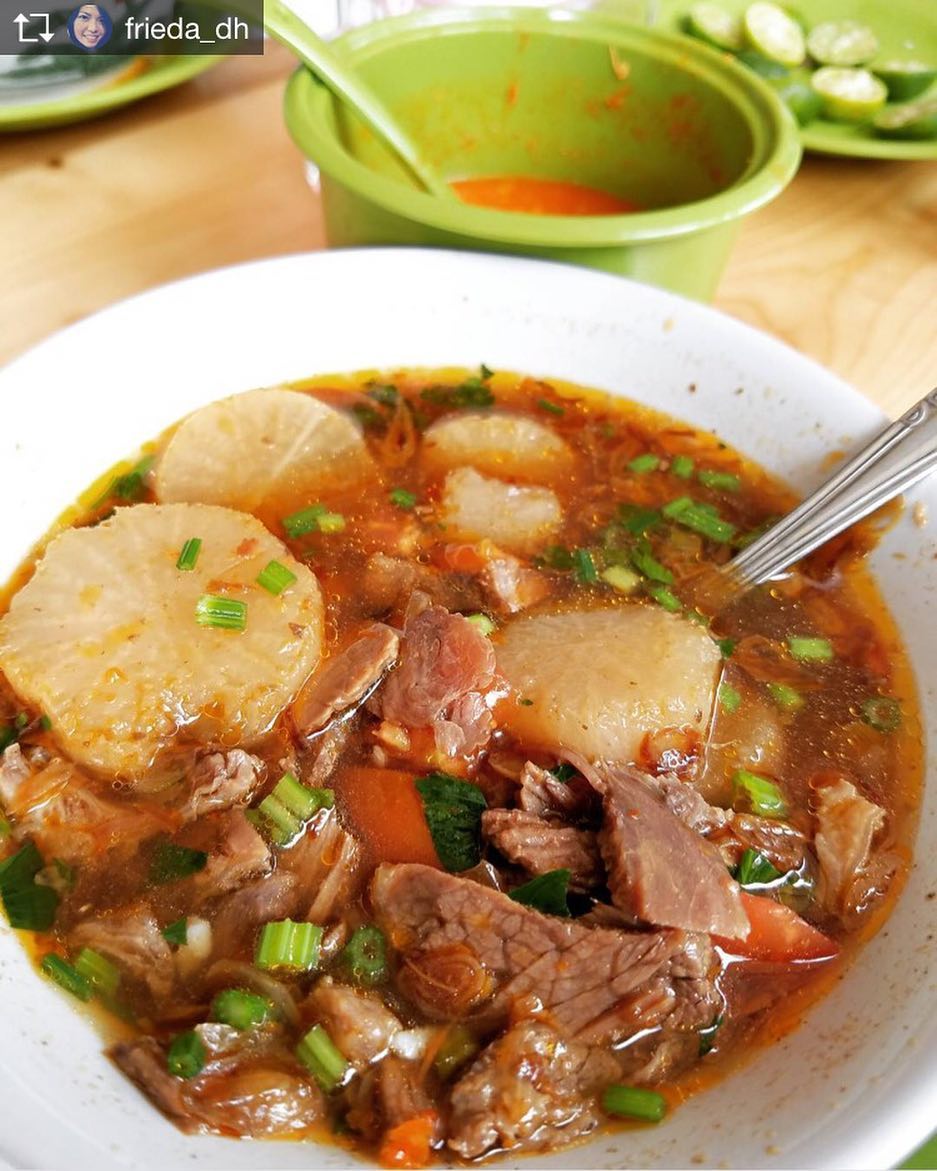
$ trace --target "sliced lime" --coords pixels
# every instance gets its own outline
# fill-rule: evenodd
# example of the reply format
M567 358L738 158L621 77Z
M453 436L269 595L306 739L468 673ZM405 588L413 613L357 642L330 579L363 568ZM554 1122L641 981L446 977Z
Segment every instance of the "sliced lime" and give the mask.
M884 104L887 97L887 89L884 83L866 69L823 67L815 72L810 83L822 100L824 116L835 121L859 122L871 118Z
M872 60L879 48L878 41L872 29L853 21L845 20L825 22L819 25L810 32L807 38L807 49L811 57L820 64L841 67L850 67L862 65Z
M889 107L876 114L873 124L877 134L887 138L919 140L937 138L937 95L917 101Z
M823 102L819 95L812 87L810 75L807 71L799 71L779 79L773 79L769 82L792 112L800 125L806 125L819 117L823 109Z
M757 0L746 9L744 17L744 30L749 43L756 51L769 59L790 67L795 67L803 63L806 53L804 36L800 25L783 9L769 0Z
M937 78L937 67L919 61L907 60L892 60L872 67L872 71L887 85L890 100L901 102L916 98L926 91Z
M718 4L704 0L692 6L687 16L686 27L688 32L714 46L735 53L743 47L742 29L740 20Z
M744 49L736 55L737 59L761 77L769 80L785 78L789 76L788 68L774 60L770 60L754 50Z

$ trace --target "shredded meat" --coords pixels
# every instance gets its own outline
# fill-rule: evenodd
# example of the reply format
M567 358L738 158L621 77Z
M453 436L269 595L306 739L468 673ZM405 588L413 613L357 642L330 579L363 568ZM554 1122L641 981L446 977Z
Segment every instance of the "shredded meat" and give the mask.
M226 809L247 803L263 778L265 770L262 761L239 748L224 752L213 752L203 756L197 761L189 780L189 793L179 812L185 821L193 820L205 814Z
M162 935L155 919L146 909L83 922L70 932L70 942L74 949L88 947L105 955L117 964L124 974L147 987L155 1001L164 1002L173 990L174 970L172 953L169 945Z
M323 810L311 821L301 839L278 855L278 873L295 876L302 899L301 916L309 921L321 924L328 923L347 907L357 890L360 849L356 839L343 829L334 810Z
M375 623L349 645L337 654L310 678L300 691L290 710L294 725L300 737L309 737L322 730L335 715L357 705L371 693L388 669L396 662L399 646L399 635L387 625Z
M730 812L708 803L691 782L682 780L673 773L666 773L649 779L650 783L657 789L668 809L681 821L697 833L707 835L723 827L733 817Z
M850 888L869 863L873 840L885 824L885 814L882 809L862 796L851 782L842 779L820 790L817 811L818 826L815 843L823 884L823 897L829 909L836 914L844 909Z
M425 968L428 956L458 948L475 957L492 983L492 996L482 1002L476 1018L493 1027L505 1021L514 1004L533 994L550 1015L551 1022L566 1036L598 1044L631 1032L635 1017L626 999L664 966L686 940L682 932L629 933L583 927L572 921L545 915L517 904L504 894L422 865L380 865L371 886L372 905L378 923L403 955L403 962L415 955Z
M271 853L265 841L246 818L242 810L235 809L203 818L192 826L193 836L185 843L208 852L208 860L204 868L192 878L193 889L199 899L213 898L242 886L247 880L267 871L271 865Z
M611 1054L563 1039L545 1023L528 1019L516 1025L487 1048L452 1089L448 1146L463 1158L474 1159L493 1149L512 1151L536 1151L565 1145L592 1131L599 1121L593 1098L594 1091L618 1079L619 1065Z
M528 761L521 771L517 800L521 809L541 817L577 821L590 815L597 804L594 791L585 778L578 774L573 775L568 781L562 781L549 771Z
M333 1041L351 1064L360 1069L378 1060L386 1053L395 1034L402 1029L401 1023L379 998L335 982L330 977L322 977L307 1000L307 1005L324 1025Z
M570 887L587 892L605 879L595 832L552 823L519 809L490 809L482 814L482 830L485 838L513 863L536 875L559 869L568 869L570 873Z

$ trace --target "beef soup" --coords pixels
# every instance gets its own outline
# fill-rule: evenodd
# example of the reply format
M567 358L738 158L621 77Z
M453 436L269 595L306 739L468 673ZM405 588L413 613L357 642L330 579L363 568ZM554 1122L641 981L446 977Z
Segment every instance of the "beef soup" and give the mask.
M852 529L773 585L718 606L714 570L793 503L788 491L713 436L600 393L482 370L475 374L409 372L247 392L196 411L129 465L103 478L48 536L11 584L1 628L3 905L48 977L108 1015L110 1056L164 1114L185 1132L340 1140L393 1167L562 1147L620 1119L650 1124L767 1039L785 1032L887 914L907 871L921 776L921 740L912 679L894 630L861 561L876 540L875 524Z

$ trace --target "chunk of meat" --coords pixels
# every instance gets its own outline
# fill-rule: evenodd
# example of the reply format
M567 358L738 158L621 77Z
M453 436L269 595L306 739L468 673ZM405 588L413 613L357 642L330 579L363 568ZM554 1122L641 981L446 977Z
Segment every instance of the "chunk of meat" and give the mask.
M595 791L578 772L566 781L558 779L553 773L528 761L521 771L517 800L518 806L527 812L548 819L553 818L568 821L577 821L591 814L597 806Z
M348 1107L347 1120L351 1128L371 1141L382 1139L380 1157L383 1166L403 1166L422 1165L424 1160L414 1161L401 1158L400 1149L406 1145L398 1141L406 1135L404 1128L417 1120L424 1121L423 1136L424 1153L428 1156L429 1144L437 1140L440 1127L438 1115L424 1088L418 1063L390 1054L368 1069L346 1087L344 1094Z
M411 1119L425 1113L432 1108L432 1103L423 1086L417 1063L405 1060L395 1055L390 1055L379 1064L377 1079L377 1095L385 1129L390 1130Z
M269 848L264 840L247 819L242 809L235 809L206 817L193 824L193 835L187 839L186 844L207 851L208 859L204 868L191 879L193 890L199 899L212 898L242 886L247 880L269 870L272 860Z
M674 774L666 773L648 779L660 794L667 808L682 822L695 832L706 835L725 826L732 816L731 812L710 804L692 783L681 779Z
M441 750L451 755L468 750L468 745L478 746L493 726L487 707L480 701L480 695L493 684L495 668L494 652L490 642L475 626L460 615L451 614L440 606L431 605L407 621L404 631L404 643L398 667L389 678L375 705L376 710L385 720L408 727L433 727Z
M315 1125L324 1114L324 1101L318 1088L306 1077L284 1047L239 1034L226 1026L206 1025L196 1027L210 1057L201 1074L185 1081L168 1073L164 1048L152 1037L147 1036L113 1046L108 1055L168 1119L186 1134L208 1133L234 1137L254 1138L301 1135Z
M278 870L227 894L218 904L213 917L213 933L214 949L218 955L234 955L252 951L255 937L259 928L267 922L294 917L303 905L304 896L296 875L282 870Z
M347 907L355 894L359 878L360 848L356 839L342 827L334 810L321 811L308 825L302 837L289 848L278 853L278 873L295 876L302 902L299 912L306 920L320 924L328 923Z
M572 1142L593 1130L600 1120L594 1100L595 1092L618 1079L619 1065L609 1053L561 1038L551 1027L539 1021L524 1020L488 1046L452 1089L448 1147L467 1160L479 1157L491 1150L532 1151L555 1148Z
M702 735L709 721L720 663L719 650L704 629L656 606L637 604L612 608L518 615L494 635L498 669L511 689L495 710L496 718L522 743L555 752L574 751L589 760L638 761L646 736L670 727Z
M671 1081L679 1074L697 1062L700 1056L700 1039L697 1033L672 1033L665 1029L661 1029L627 1049L622 1056L624 1069L623 1080L630 1085L656 1085L666 1081Z
M188 780L189 788L188 794L180 812L185 821L193 820L205 814L247 803L263 778L265 770L262 760L241 749L233 749L225 752L211 752L199 758Z
M174 976L172 951L161 933L154 917L146 909L82 922L71 931L69 940L73 948L88 947L107 956L128 976L147 987L154 1000L159 1003L165 1001L172 991Z
M335 1044L351 1064L360 1069L380 1059L389 1049L392 1039L402 1028L401 1023L379 998L335 982L330 977L324 977L317 983L306 1003L324 1025Z
M824 787L819 791L817 811L818 828L815 837L815 845L823 881L823 897L829 909L835 913L842 911L851 885L869 863L873 841L885 824L885 810L861 796L854 784L841 777L836 783Z
M349 645L333 657L309 679L300 691L291 708L293 723L300 736L309 737L322 730L337 713L343 712L361 702L378 684L386 671L396 662L399 646L399 635L387 625L375 623Z
M481 610L485 604L485 593L481 584L467 573L445 573L436 568L416 563L412 560L392 557L382 553L375 553L368 559L362 577L361 587L364 598L375 613L402 608L415 589L426 593L433 603L450 610Z
M727 823L727 829L735 846L734 850L728 839L721 837L718 843L724 859L730 865L735 866L745 849L753 849L760 853L781 873L799 869L805 861L807 845L805 835L795 827L782 821L742 812L734 812Z
M570 870L570 884L573 889L588 891L604 880L604 873L595 832L552 823L519 809L491 809L482 814L483 836L509 860L535 876L559 869Z
M502 893L422 865L380 865L371 884L371 898L377 921L406 961L408 954L427 955L459 946L476 957L493 983L493 997L482 1005L480 1016L485 1025L495 1026L505 1020L514 1004L533 994L564 1036L595 1043L613 1040L633 1026L633 1016L627 1011L622 1021L617 1010L631 993L661 969L683 945L684 933L671 931L627 934L619 931L593 929L523 907Z
M546 598L552 592L548 578L536 570L526 566L516 557L498 550L488 558L480 577L481 582L495 608L505 613L516 613Z
M738 885L729 875L717 850L682 822L665 805L659 793L636 771L620 765L582 766L604 798L604 821L598 837L614 905L648 923L744 940L750 927L740 899Z
M521 552L533 552L547 542L563 521L563 511L558 498L551 489L539 486L523 486L481 475L472 468L464 467L448 473L444 481L440 503L440 520L455 537L488 538L504 548Z

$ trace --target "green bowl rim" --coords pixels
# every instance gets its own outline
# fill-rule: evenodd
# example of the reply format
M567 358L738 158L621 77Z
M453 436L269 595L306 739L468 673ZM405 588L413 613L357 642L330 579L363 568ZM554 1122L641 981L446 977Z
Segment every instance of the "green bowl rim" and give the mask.
M701 80L719 89L737 108L748 125L754 143L753 156L745 172L732 186L706 199L661 210L600 217L538 216L487 209L439 199L374 171L353 157L332 133L325 118L330 93L303 65L289 79L284 99L284 118L294 142L322 173L383 209L406 219L450 233L498 243L552 247L601 247L684 235L738 219L777 196L795 174L802 154L797 123L777 94L756 75L727 56L689 38L607 18L594 13L552 9L498 7L474 9L418 9L406 15L376 22L344 34L334 44L351 57L367 57L390 45L418 41L426 37L486 31L506 26L519 33L574 34L620 47L635 47L695 74Z

